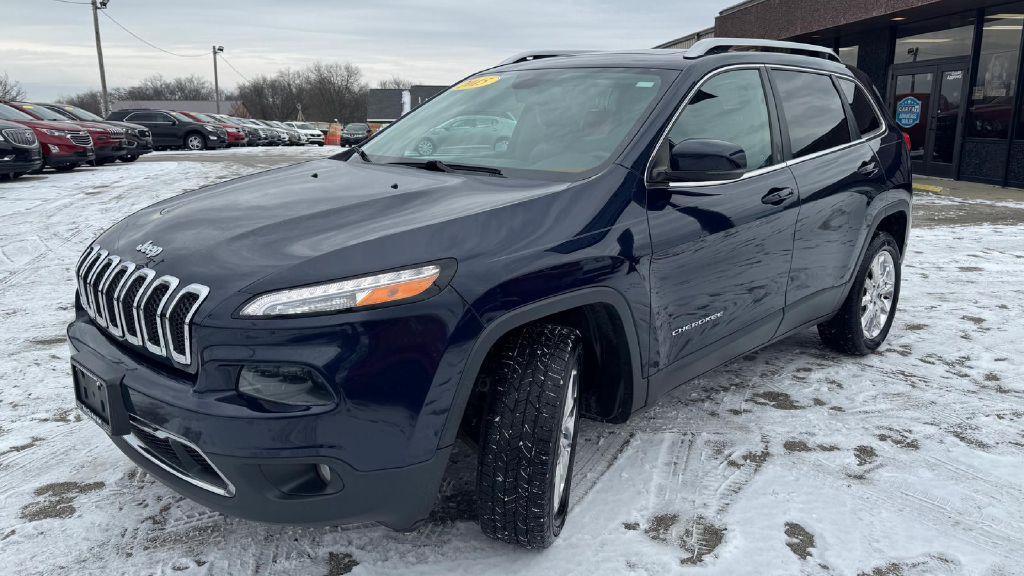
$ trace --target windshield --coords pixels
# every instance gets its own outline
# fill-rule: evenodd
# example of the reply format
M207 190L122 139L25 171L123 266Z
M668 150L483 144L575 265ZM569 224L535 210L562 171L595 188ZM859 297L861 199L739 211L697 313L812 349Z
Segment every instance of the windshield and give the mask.
M25 105L20 105L21 109L30 115L34 115L46 121L57 121L64 122L68 121L67 117L47 108L30 104L23 104Z
M206 123L218 124L222 122L218 120L206 115L198 113L193 113L191 114L199 120Z
M310 124L306 123L299 122L295 122L291 124L298 129L309 130L316 130Z
M344 131L353 132L362 132L367 131L369 127L367 124L359 123L351 123L344 127Z
M179 121L184 122L195 122L195 120L175 111L167 111L170 115Z
M60 104L59 107L78 120L93 121L103 121L103 118L95 114L81 108L72 105Z
M30 120L35 120L31 116L7 105L0 103L0 119L9 120L17 120L21 121Z
M374 163L424 163L429 160L439 160L444 163L492 167L507 172L519 170L555 174L578 174L592 170L609 161L635 132L677 72L664 70L579 68L504 72L474 77L443 93L380 133L362 148Z

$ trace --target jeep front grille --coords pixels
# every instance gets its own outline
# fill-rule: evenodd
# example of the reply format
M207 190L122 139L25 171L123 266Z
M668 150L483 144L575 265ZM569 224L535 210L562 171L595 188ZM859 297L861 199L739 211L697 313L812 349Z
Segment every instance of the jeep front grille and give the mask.
M154 270L132 264L95 246L83 253L76 268L80 303L96 324L113 336L158 355L167 357L179 365L188 366L192 363L191 337L192 319L209 292L208 287L198 284L190 284L178 289L181 280L170 275L158 276Z
M83 131L79 132L69 132L68 137L73 143L79 146L88 147L93 146L93 141L91 137L88 132Z

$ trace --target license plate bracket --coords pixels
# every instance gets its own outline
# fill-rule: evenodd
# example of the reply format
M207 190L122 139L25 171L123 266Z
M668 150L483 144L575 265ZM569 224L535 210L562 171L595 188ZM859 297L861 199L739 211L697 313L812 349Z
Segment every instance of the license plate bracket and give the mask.
M123 436L130 433L130 425L122 393L120 380L113 381L102 378L72 358L72 374L77 407L86 416L92 420L110 436Z

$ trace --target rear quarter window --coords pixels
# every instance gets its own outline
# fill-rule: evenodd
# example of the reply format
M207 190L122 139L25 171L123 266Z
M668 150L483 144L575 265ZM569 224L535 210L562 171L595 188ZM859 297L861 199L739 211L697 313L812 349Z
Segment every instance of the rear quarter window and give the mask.
M834 85L830 76L823 74L785 70L772 70L772 77L784 112L793 158L798 158L850 143L852 139L849 125L841 98Z
M842 89L844 98L849 106L861 137L870 134L878 130L881 126L881 122L867 93L853 82L845 79L839 79L839 83Z

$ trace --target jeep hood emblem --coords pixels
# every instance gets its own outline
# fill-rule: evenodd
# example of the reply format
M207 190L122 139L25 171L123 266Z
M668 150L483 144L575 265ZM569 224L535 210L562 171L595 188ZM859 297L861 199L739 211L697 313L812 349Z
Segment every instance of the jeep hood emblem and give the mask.
M162 252L163 248L152 243L152 241L148 241L143 244L137 245L136 250L142 253L148 257L152 258L158 255Z

